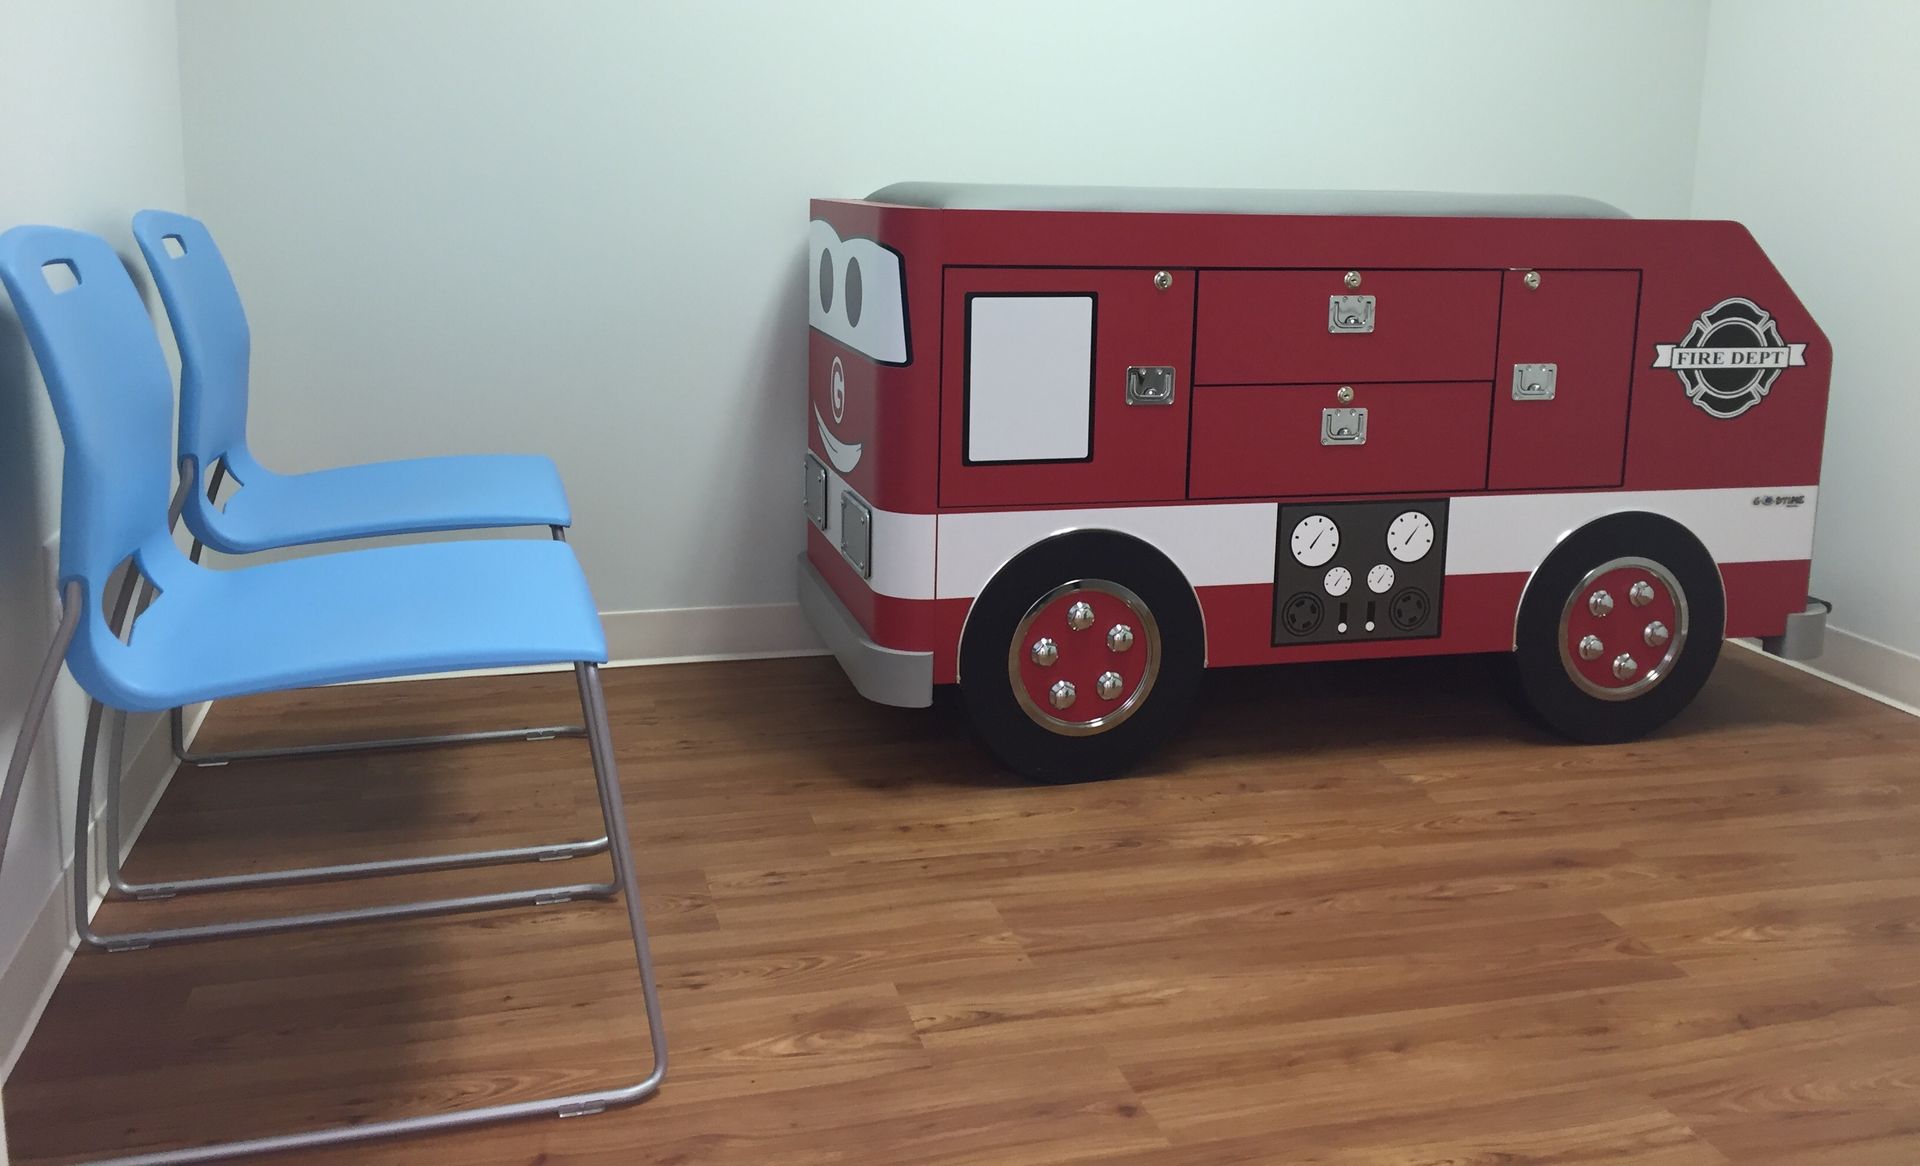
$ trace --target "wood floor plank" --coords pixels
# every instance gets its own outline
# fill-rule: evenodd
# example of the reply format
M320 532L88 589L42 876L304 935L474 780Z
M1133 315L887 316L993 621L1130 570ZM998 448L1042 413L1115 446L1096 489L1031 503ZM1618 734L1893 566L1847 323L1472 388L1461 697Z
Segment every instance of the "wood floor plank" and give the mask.
M1488 1092L1494 1099L1443 1105L1429 1094L1399 1113L1358 1119L1322 1105L1311 1122L1282 1132L1175 1143L1173 1152L1159 1157L1143 1154L1115 1160L1123 1164L1175 1163L1179 1166L1279 1162L1318 1166L1502 1166L1519 1163L1551 1163L1555 1166L1725 1166L1731 1159L1651 1098L1590 1090L1524 1090Z
M1668 961L1651 956L1605 918L1587 915L1478 926L1347 933L1311 921L1265 937L1263 946L1248 945L1243 937L1113 944L1099 950L1033 958L1046 977L999 972L903 990L923 1042L936 1049L974 1049L987 1053L1059 1043L1104 1043L1172 1032L1193 1035L1217 1027L1280 1026L1309 1017L1398 1010L1409 997L1439 1003L1522 997L1675 977L1682 973Z
M675 1059L662 1094L629 1110L287 1157L289 1163L436 1166L920 1166L1320 1164L1324 1166L1870 1164L1920 1162L1920 721L1749 653L1730 649L1695 708L1649 741L1582 749L1545 738L1501 704L1485 662L1467 657L1209 673L1191 733L1124 781L1030 788L994 768L947 709L892 710L861 701L825 658L611 670L605 679ZM620 903L591 903L75 958L4 1092L14 1160L45 1163L624 1083L646 1071L646 1030ZM135 878L257 870L593 836L599 811L582 742L561 740L224 767L178 775L128 865ZM569 674L348 687L222 703L200 742L208 749L575 720ZM96 923L112 929L605 879L611 866L601 858L103 907Z

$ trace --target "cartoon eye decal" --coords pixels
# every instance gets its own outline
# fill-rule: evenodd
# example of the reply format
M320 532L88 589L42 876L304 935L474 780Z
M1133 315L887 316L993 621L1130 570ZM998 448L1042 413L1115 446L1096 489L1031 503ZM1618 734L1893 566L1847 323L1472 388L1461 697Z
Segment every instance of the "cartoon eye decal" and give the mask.
M863 279L859 262L857 257L849 256L847 264L843 297L849 325L857 327L860 320L863 303Z
M804 270L810 328L881 364L900 366L910 362L903 261L898 253L876 240L860 236L842 238L829 223L816 218L809 223L808 268Z

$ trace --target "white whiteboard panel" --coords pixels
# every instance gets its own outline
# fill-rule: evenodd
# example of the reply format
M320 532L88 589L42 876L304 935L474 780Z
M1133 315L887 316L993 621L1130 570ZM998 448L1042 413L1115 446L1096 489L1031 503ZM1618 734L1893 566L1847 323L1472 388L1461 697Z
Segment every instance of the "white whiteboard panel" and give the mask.
M1085 459L1089 456L1093 365L1094 298L1087 295L974 295L968 300L967 420L966 455L970 462L1005 462Z

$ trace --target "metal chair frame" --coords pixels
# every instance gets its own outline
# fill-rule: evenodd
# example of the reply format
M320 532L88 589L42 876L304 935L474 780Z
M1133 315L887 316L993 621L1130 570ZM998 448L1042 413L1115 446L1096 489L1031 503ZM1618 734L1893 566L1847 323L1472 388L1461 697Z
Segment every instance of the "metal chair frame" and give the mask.
M121 851L121 767L115 764L106 774L105 859L110 890L118 896L143 900L162 899L183 895L531 862L553 862L602 853L609 848L609 836L579 841L231 875L173 879L142 883L129 882L123 875ZM515 739L537 740L586 735L581 725L337 743L192 756L185 751L182 709L168 711L175 757L197 767L221 767L232 761L281 759L448 744ZM557 901L556 897L611 897L615 887L602 883L543 888L501 897L500 907ZM129 570L121 583L108 625L123 635L128 619L137 615L148 594L139 573ZM269 926L278 920L208 925L180 938L213 938L305 926L298 915L284 926ZM94 766L102 714L102 704L91 699L82 749L83 778L89 777ZM409 917L442 912L429 909L435 900L346 913L352 918ZM169 509L169 524L176 523L194 478L186 466ZM143 932L130 937L90 937L83 929L82 942L109 948L140 946ZM197 562L201 545L196 538L190 558ZM217 476L210 491L219 489ZM557 527L554 537L565 540Z
M238 924L170 928L110 935L96 932L91 925L90 830L93 803L94 757L102 705L93 701L75 808L73 902L80 939L91 946L119 952L168 943L283 932L303 928L516 906L555 905L580 897L624 897L649 1032L652 1067L642 1079L625 1086L357 1124L345 1124L174 1150L134 1154L96 1160L96 1166L176 1166L463 1128L523 1118L581 1116L635 1104L657 1093L667 1070L667 1053L661 1009L598 665L576 661L574 668L614 872L613 883L451 898L385 907L284 916ZM68 648L79 625L85 601L82 584L75 579L62 592L62 619L29 696L25 717L0 789L0 823L11 822L31 754ZM110 805L120 782L126 713L116 708L108 736ZM118 855L117 831L110 827L108 841ZM5 833L0 831L0 863L4 862Z

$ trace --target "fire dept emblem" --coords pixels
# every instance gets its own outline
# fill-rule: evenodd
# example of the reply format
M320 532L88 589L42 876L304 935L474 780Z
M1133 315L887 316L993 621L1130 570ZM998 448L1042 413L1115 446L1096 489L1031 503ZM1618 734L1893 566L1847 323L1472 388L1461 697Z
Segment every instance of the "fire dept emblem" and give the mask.
M1673 368L1693 403L1716 419L1736 418L1765 399L1784 368L1805 366L1804 343L1786 343L1771 315L1747 298L1730 297L1702 314L1678 344L1656 344L1657 356L1652 368Z

